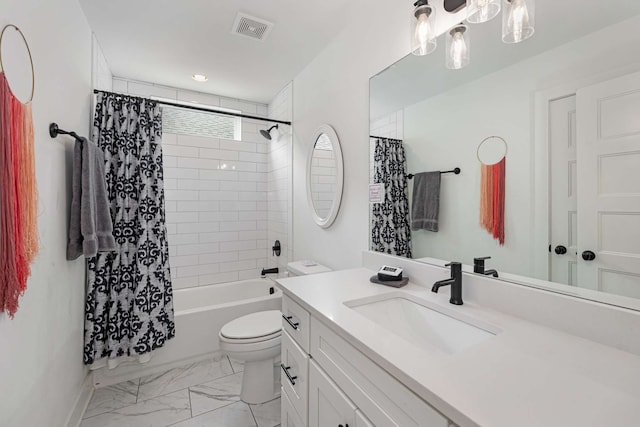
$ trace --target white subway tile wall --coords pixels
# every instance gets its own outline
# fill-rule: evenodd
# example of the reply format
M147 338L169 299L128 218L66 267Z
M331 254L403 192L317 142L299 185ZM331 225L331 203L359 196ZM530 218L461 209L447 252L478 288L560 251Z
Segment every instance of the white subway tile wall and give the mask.
M277 262L271 258L272 228L286 230L281 236L284 248L290 248L286 210L290 192L286 179L291 162L271 153L274 145L278 153L286 150L290 153L291 137L269 142L259 135L259 129L265 128L268 123L256 120L242 119L242 141L192 135L163 133L163 153L165 180L165 198L171 269L174 289L222 283L258 277L262 268L276 266ZM235 109L245 114L266 116L269 110L266 105L114 78L114 91L140 96L157 96ZM275 160L278 173L285 176L284 183L279 183L282 191L272 193L284 202L284 216L278 204L274 204L269 189L274 166L268 163ZM277 207L275 226L271 226L271 207Z
M267 199L268 207L268 241L271 246L278 239L281 244L281 255L276 258L270 249L268 255L268 263L270 267L278 267L281 274L286 271L287 263L293 260L293 237L292 228L293 206L292 194L293 170L293 132L291 126L279 125L278 129L272 131L273 138L267 146L268 153L267 171L268 195ZM293 86L291 82L280 92L268 106L269 117L279 120L292 121L293 113Z
M335 156L331 146L320 149L316 143L313 153L311 168L311 191L313 204L317 215L321 218L327 218L335 198L337 184L336 179L337 173Z

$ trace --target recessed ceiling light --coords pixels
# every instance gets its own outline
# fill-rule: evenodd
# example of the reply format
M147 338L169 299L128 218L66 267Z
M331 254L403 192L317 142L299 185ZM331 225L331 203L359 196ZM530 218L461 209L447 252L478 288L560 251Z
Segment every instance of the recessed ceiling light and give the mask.
M208 77L204 75L200 74L193 74L192 79L198 82L206 82L208 81Z

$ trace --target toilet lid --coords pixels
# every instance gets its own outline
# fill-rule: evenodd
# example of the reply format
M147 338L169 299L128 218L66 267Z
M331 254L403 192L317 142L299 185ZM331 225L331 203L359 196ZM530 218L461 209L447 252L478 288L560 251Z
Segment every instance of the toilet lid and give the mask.
M238 318L230 322L223 326L220 332L223 337L234 339L247 339L264 337L281 332L281 312L278 310L271 310L254 313Z

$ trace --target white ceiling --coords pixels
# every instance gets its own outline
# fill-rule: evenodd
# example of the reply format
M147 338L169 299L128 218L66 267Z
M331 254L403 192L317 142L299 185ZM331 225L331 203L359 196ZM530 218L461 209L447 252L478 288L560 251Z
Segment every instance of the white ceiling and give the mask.
M600 29L640 14L640 0L626 0L615 2L575 0L536 0L535 20L535 35L522 43L509 45L501 42L501 15L484 24L470 24L469 28L471 39L471 64L462 70L448 70L445 66L445 38L441 35L438 39L438 48L434 53L421 57L408 55L370 80L371 117L375 119L496 71L505 67L596 31ZM466 12L462 11L455 17L439 10L435 18L446 22L435 23L441 33L463 19ZM440 8L442 2L438 1L435 6ZM625 34L620 34L621 42Z
M91 27L103 50L114 76L138 80L260 102L267 103L313 59L349 21L349 13L355 8L345 0L326 0L320 1L294 0L79 0ZM230 33L238 11L275 23L273 30L265 41L258 41ZM209 79L207 83L197 83L190 78L195 73L208 75Z

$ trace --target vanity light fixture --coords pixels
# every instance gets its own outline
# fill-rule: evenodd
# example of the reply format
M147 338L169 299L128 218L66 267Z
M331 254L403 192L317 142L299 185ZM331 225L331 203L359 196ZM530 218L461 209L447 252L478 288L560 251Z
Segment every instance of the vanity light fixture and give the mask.
M467 3L467 12L468 10L467 21L470 23L483 23L492 19L498 15L501 9L501 0L469 0Z
M534 33L535 9L535 0L503 0L502 35L502 40L506 43L519 43L531 37Z
M502 8L502 40L506 43L519 43L534 35L535 5L535 0L466 0L467 18L468 23L482 23L490 20L499 14ZM430 5L428 0L418 0L413 4L414 8L411 20L411 54L418 56L427 55L435 50L437 46L437 40L434 29L436 9ZM468 26L460 23L449 30L446 36L446 68L451 69L462 69L470 63L470 42ZM444 10L450 13L456 13L465 6L465 0L444 0L443 6Z
M446 43L446 66L450 69L461 69L470 63L470 40L467 26L461 23L449 31Z
M415 8L411 18L411 50L413 55L420 56L427 55L435 50L437 46L437 40L434 33L435 10L428 2L428 0L419 0L414 3Z
M191 78L197 82L206 82L208 81L208 77L206 75L198 74L193 74Z

